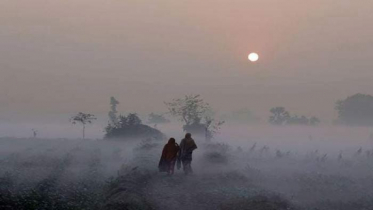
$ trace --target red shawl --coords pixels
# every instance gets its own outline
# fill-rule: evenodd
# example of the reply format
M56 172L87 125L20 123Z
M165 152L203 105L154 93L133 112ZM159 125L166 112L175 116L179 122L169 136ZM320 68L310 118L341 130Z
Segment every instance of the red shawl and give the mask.
M179 151L179 146L175 143L175 139L170 139L168 143L165 145L162 153L162 157L161 158L167 161L171 161L176 159L178 151Z

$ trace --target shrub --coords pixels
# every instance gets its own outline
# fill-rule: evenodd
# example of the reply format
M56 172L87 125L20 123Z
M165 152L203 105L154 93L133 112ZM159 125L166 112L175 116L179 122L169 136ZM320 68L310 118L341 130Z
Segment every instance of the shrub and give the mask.
M120 116L119 119L118 123L115 125L109 124L106 128L106 133L105 138L108 139L125 139L142 138L140 139L153 138L159 140L165 138L164 134L158 130L149 126L142 124L142 123L141 119L137 116L137 114L132 113L134 114L129 114L126 116Z

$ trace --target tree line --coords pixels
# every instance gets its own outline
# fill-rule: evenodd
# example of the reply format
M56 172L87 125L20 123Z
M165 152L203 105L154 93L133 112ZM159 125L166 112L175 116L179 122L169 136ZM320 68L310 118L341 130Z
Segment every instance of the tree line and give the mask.
M270 110L271 114L272 114L269 118L269 123L270 123L274 125L310 125L314 126L320 123L320 120L316 117L312 116L314 117L307 118L307 117L303 115L299 117L298 115L292 115L287 111L286 111L284 107L275 107Z
M164 136L160 131L156 129L157 125L171 122L163 115L168 114L176 118L183 123L182 129L186 132L204 136L206 140L211 140L225 122L216 119L212 107L199 95L187 95L183 97L175 99L169 102L164 102L169 112L162 114L150 113L148 119L148 124L153 124L154 128L147 125L145 125L136 113L130 113L126 115L118 115L117 106L121 103L113 97L110 98L110 110L108 114L109 121L105 131L105 138L123 138L144 137L161 138ZM350 96L343 100L338 100L335 104L335 109L338 113L338 118L334 123L339 124L353 126L373 126L373 96L359 93L354 95ZM283 107L279 106L270 109L270 115L268 122L273 125L293 125L316 126L321 122L320 119L314 116L308 117L301 115L292 114ZM78 123L82 125L82 135L85 139L85 129L87 124L91 124L97 118L92 114L80 112L69 120L74 124Z

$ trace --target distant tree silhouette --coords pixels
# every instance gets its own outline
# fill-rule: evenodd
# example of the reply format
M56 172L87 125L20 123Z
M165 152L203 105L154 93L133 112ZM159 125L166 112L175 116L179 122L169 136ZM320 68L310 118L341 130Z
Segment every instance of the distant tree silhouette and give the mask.
M94 120L98 119L92 114L89 114L80 112L79 113L71 118L70 117L70 121L74 124L81 123L83 126L82 135L84 140L85 138L85 130L86 124L91 124Z
M184 98L174 99L170 102L165 102L171 115L179 118L179 120L185 123L183 127L184 131L196 134L205 135L207 141L213 138L213 135L217 133L224 121L216 121L213 117L213 113L211 108L209 104L205 102L199 95L186 95Z
M171 121L167 119L161 114L150 113L148 117L148 123L156 125L155 126L155 128L157 124L163 124L168 123Z
M295 116L291 116L287 119L286 124L295 125L309 125L310 121L308 118L302 115L303 116L299 117L296 115Z
M190 125L194 123L196 123L196 121L201 121L202 118L209 108L209 104L204 102L200 97L200 95L187 95L183 98L178 99L174 99L170 102L165 102L168 108L170 113L174 116L179 117L179 120L184 122L186 126L187 125Z
M316 117L311 117L309 121L309 124L313 126L314 126L320 123L320 120Z
M335 108L338 112L338 122L342 124L350 125L363 126L373 126L373 96L359 93L348 97L346 99L337 101Z
M118 118L118 123L114 126L110 124L105 128L106 133L105 138L110 139L126 139L149 138L153 138L159 140L163 139L164 135L158 130L150 127L151 126L144 125L141 120L137 115L136 113L131 113L126 116L120 115Z
M272 114L272 116L270 116L269 121L272 124L277 125L281 125L285 124L290 117L289 113L286 111L284 107L274 107L276 108L272 108L270 111Z
M110 110L108 114L110 121L110 122L112 125L116 125L118 121L117 114L117 105L119 105L119 101L118 101L113 97L111 97L110 100Z
M121 103L113 97L111 97L110 101L109 122L105 129L105 138L108 139L123 139L121 140L137 139L141 138L146 139L156 139L160 140L165 137L163 133L156 129L149 126L143 124L141 120L136 113L130 113L126 116L122 115L117 116L117 105Z
M132 126L134 125L138 125L142 124L142 121L141 120L136 113L132 113L128 114L128 115L125 119L122 115L121 120L126 119L127 126L128 125Z
M320 123L319 119L315 117L311 117L310 119L303 115L299 118L297 114L292 116L288 111L286 111L284 107L276 107L269 110L272 114L269 119L269 122L274 125L310 125L314 126Z

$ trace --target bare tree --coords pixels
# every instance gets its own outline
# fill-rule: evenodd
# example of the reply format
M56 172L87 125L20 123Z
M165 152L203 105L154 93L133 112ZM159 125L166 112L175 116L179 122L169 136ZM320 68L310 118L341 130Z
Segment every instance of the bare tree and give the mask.
M91 124L94 120L98 119L92 114L89 114L80 112L76 115L74 116L69 120L74 124L81 123L83 126L83 132L82 130L83 139L85 139L85 130L86 124Z
M216 121L213 117L214 114L209 104L205 102L199 95L186 95L184 98L174 99L170 102L164 102L168 106L169 112L172 115L179 118L179 120L185 123L183 127L184 131L197 133L202 134L204 133L206 140L211 140L220 128L224 121Z
M206 141L210 141L214 136L214 135L218 133L218 132L221 128L221 126L226 122L224 121L217 121L211 116L206 116L204 117L205 121L205 124L204 122L205 128L205 137Z
M174 99L170 102L165 102L165 103L168 107L170 114L174 116L179 117L179 120L184 122L186 126L187 125L190 125L196 122L201 120L206 112L209 108L209 104L204 102L200 97L200 95L187 95L183 98L178 99Z

